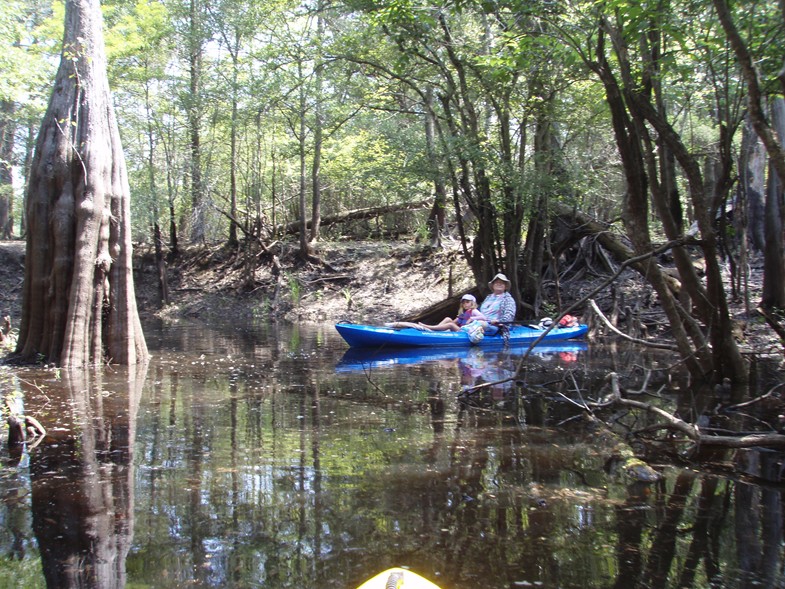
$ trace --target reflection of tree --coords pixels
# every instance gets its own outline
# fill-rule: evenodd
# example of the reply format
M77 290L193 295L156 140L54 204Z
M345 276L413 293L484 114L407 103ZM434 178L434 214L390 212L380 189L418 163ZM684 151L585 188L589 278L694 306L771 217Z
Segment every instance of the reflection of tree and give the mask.
M664 516L654 535L648 565L645 572L645 578L651 586L660 587L665 586L675 557L676 542L679 537L679 532L678 528L683 519L685 505L690 494L694 480L694 475L690 472L682 472L676 479L672 493L664 508Z
M125 586L125 562L133 534L133 451L138 403L148 366L140 365L111 375L85 370L62 371L64 406L69 405L73 428L64 435L60 426L56 438L40 445L31 457L33 527L39 546L44 574L49 587L67 588L74 587L120 588ZM65 423L69 416L63 414L58 417ZM56 392L51 388L50 397Z
M717 569L716 557L710 552L712 534L711 521L711 516L717 497L718 480L712 477L702 480L693 529L692 540L680 576L679 587L690 587L694 586L696 571L702 560L705 564L708 576L712 577Z
M783 540L782 497L780 489L774 489L764 485L755 485L739 482L735 486L735 523L737 551L743 582L751 586L758 581L764 586L778 586L777 580L781 563L779 552ZM747 473L776 483L780 482L782 466L782 455L772 452L748 451L739 452L736 457L740 469Z
M651 488L638 482L629 487L627 501L617 508L616 528L618 536L617 549L618 572L614 587L627 589L637 587L700 587L707 583L713 586L763 586L767 587L778 586L780 570L782 563L781 548L783 537L782 500L780 489L740 482L721 484L715 476L702 478L697 492L693 492L696 474L684 471L676 478L669 497L662 497L655 522L651 522L651 512L646 510ZM759 466L757 456L754 460L762 472L766 470L766 460ZM732 524L732 534L722 534ZM735 561L728 550L735 547ZM736 542L730 544L726 541L732 536ZM732 584L738 570L737 585ZM779 458L776 465L780 469Z

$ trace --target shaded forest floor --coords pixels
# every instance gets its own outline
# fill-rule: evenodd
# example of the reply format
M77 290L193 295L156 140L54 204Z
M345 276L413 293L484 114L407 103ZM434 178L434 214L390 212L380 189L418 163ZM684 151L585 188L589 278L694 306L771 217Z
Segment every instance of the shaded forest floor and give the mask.
M272 317L289 321L328 322L344 321L378 323L415 317L432 320L454 313L453 305L437 309L428 318L428 310L449 298L473 288L474 281L456 244L431 252L419 244L404 241L320 242L313 249L321 263L298 260L296 243L279 243L271 254L252 257L255 263L247 264L248 257L222 246L189 247L166 265L170 304L162 306L153 251L150 246L138 246L134 253L136 292L141 315L170 319L185 317L240 323L268 320ZM625 271L612 286L606 286L592 297L607 315L619 314L619 329L628 331L625 320L632 310L649 338L667 337L668 325L651 289L634 271ZM774 333L754 311L759 299L762 280L761 264L753 263L748 288L748 305L741 296L731 304L739 326L737 336L749 352L769 352L782 349ZM0 316L10 315L13 326L18 326L21 310L25 241L0 241ZM594 272L584 272L579 275L560 278L558 289L562 310L603 284L606 277ZM544 305L541 315L557 316L560 309L552 303ZM556 281L546 281L546 288L556 301Z

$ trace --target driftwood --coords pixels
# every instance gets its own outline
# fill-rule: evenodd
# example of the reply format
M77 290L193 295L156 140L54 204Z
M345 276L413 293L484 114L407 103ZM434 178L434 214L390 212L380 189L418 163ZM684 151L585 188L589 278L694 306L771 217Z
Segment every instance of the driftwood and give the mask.
M459 314L461 297L465 294L472 294L476 297L479 297L479 289L473 289L460 292L423 310L407 316L402 319L402 321L418 323L437 323L446 317L454 318Z
M320 226L322 227L354 220L374 218L385 214L403 211L424 209L428 207L433 203L431 199L410 203L406 203L361 209L357 209L334 215L322 217L320 221ZM276 226L276 234L298 234L300 230L300 221L295 221L287 224ZM311 225L311 220L306 221L306 229L310 229Z
M7 422L9 426L8 443L8 447L14 447L25 443L30 438L38 438L40 435L39 442L46 434L46 429L34 418L30 416L15 415L8 415Z
M320 227L327 226L360 219L371 219L386 214L410 210L418 210L427 208L432 204L430 199L409 203L403 203L351 210L338 214L322 217L319 222ZM213 204L213 209L235 224L247 238L257 240L261 243L263 239L253 231L248 229L243 223L228 212ZM275 225L273 234L282 235L298 234L300 229L300 219L289 223ZM311 228L312 222L309 218L306 222L306 230Z

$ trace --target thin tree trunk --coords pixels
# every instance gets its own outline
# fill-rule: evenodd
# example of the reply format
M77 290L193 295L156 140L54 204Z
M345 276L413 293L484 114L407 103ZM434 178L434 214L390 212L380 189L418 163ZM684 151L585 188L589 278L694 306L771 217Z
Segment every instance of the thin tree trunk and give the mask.
M309 241L314 242L318 240L320 233L321 205L321 166L323 142L323 103L322 96L324 63L321 54L321 45L324 35L324 24L322 13L324 6L321 0L317 4L317 35L316 42L320 45L317 49L318 56L315 65L315 85L314 94L315 106L314 129L314 150L312 164L312 205Z
M15 123L13 122L14 106L12 102L3 100L0 104L0 111L3 115L0 121L0 238L5 239L12 239L14 220L13 207L13 189L11 168L13 160Z
M237 79L237 64L233 63L232 106L230 137L230 212L233 219L237 219L237 135L238 103L236 95ZM235 221L230 222L228 243L230 247L235 248L239 245L237 230L237 225ZM237 60L233 56L233 62Z
M299 192L298 196L299 210L299 255L302 260L307 260L310 255L310 248L308 238L307 227L308 223L306 201L307 174L306 155L306 125L305 121L306 111L306 98L304 84L304 76L302 58L298 62L298 78L300 83L299 98L299 102L300 110L298 119L299 173Z
M436 150L435 133L435 116L433 110L433 90L430 85L425 92L425 138L427 155L433 177L434 192L435 196L433 205L429 214L427 225L430 247L437 248L441 246L441 239L445 224L445 215L447 195Z
M189 47L188 64L190 89L188 115L188 120L191 162L191 238L191 243L203 243L205 238L205 199L201 170L201 120L202 114L201 97L203 44L201 35L201 17L199 0L190 0L190 27L188 43Z
M226 44L230 49L232 61L231 94L230 148L230 215L231 219L229 228L228 245L232 248L237 248L239 244L238 238L237 215L237 147L238 123L238 87L239 55L241 43L241 35L236 30L233 42L225 37Z

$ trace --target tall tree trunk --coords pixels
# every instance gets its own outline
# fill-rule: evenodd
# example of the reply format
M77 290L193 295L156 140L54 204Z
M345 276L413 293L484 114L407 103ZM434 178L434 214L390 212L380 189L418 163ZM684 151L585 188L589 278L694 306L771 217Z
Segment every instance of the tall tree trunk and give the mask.
M177 220L175 208L175 203L177 195L176 183L174 177L176 173L175 164L177 157L176 143L173 139L171 129L162 139L162 147L164 154L166 164L165 169L167 208L169 231L169 258L176 258L179 254L179 246Z
M238 239L237 208L237 148L238 122L239 58L240 50L242 42L241 33L236 30L232 40L225 36L226 44L231 56L232 64L231 91L230 151L230 220L228 244L233 249L238 247L239 243Z
M765 217L765 152L761 142L748 119L743 129L743 135L738 167L740 175L739 184L739 190L743 193L746 204L746 212L749 240L750 244L754 250L762 252L765 245L764 223Z
M312 181L312 200L311 223L309 241L314 242L318 240L320 233L321 205L321 166L323 142L323 102L322 97L324 65L321 53L321 46L324 36L324 21L322 15L324 8L323 0L319 0L317 7L317 24L316 41L318 45L316 49L317 55L314 67L315 82L314 95L315 107L314 126L314 148L311 177Z
M153 240L155 251L155 257L158 276L161 307L167 306L169 301L168 284L166 270L166 263L163 253L163 244L159 222L160 212L159 208L155 161L156 157L156 137L149 92L149 86L145 86L145 105L147 128L148 147L147 160L149 190L151 202L151 216L150 221L153 234Z
M191 231L191 243L202 243L205 238L205 198L201 170L201 119L202 115L201 94L203 46L201 27L202 20L200 0L191 0L189 7L189 52L188 59L190 91L188 109L188 120L190 144L191 166L191 198L192 202Z
M13 189L11 168L13 160L14 140L15 125L13 121L14 106L12 102L3 100L0 104L0 111L3 115L0 119L0 238L9 240L13 234L14 217L13 212Z
M552 111L554 95L545 91L542 79L535 79L532 85L532 92L538 99L534 140L534 171L536 200L530 214L529 222L521 267L522 277L521 296L523 305L527 310L527 318L535 317L539 312L539 304L541 300L542 274L545 264L545 256L550 213L551 196L558 188L554 180L563 177L563 168L559 161L559 147L553 131L553 116ZM521 145L521 158L525 150L525 146ZM520 166L522 176L523 161Z
M300 225L299 246L299 255L302 260L307 260L310 255L310 249L307 230L307 211L306 202L307 176L306 153L306 124L305 120L307 105L304 84L304 76L302 58L298 62L298 71L300 84L299 99L300 111L297 125L298 127L299 165L299 221Z
M784 184L772 169L768 178L765 208L765 222L764 227L766 242L764 250L764 274L761 304L766 309L785 309L785 254L783 240L783 216L785 209L783 204ZM780 137L785 137L785 102L781 98L775 100L772 105L772 124Z
M233 53L232 106L230 136L230 215L231 217L229 231L228 243L230 247L235 248L238 246L237 215L237 139L238 101L236 93L238 76L237 72L238 66L236 58Z
M130 218L130 188L107 79L100 0L66 0L63 51L50 102L39 133L28 186L26 205L28 228L22 317L17 352L20 361L44 360L69 367L108 361L130 365L146 360L148 355L134 296Z
M435 199L427 221L428 236L431 248L437 248L441 246L441 239L445 224L445 217L447 194L439 160L436 149L435 134L435 116L433 110L433 88L429 85L425 93L425 131L426 151L433 179Z

